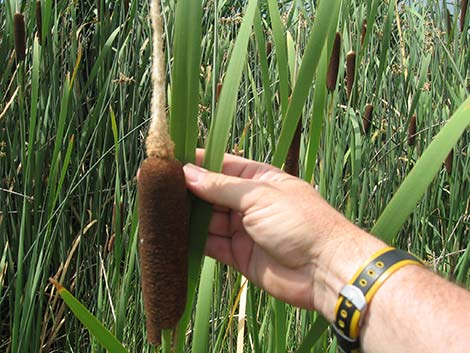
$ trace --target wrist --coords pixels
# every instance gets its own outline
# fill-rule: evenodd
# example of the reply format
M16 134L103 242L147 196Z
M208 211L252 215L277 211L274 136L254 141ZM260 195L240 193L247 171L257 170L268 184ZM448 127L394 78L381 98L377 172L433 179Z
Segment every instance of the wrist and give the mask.
M349 282L359 268L372 254L388 245L357 227L345 219L343 222L339 222L333 229L329 238L320 254L315 260L315 272L313 278L313 291L312 295L315 307L330 322L334 322L334 312L339 293L345 284Z

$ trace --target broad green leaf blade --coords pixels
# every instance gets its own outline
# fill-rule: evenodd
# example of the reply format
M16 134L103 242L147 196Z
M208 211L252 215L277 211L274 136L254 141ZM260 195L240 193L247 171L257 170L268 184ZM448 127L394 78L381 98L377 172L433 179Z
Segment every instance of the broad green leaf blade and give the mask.
M179 0L176 6L173 58L171 101L170 114L170 134L175 144L175 157L182 162L193 162L195 158L195 151L197 143L197 139L198 127L197 123L199 96L199 81L201 54L202 8L202 1L198 0Z
M328 51L326 50L327 46L324 46L322 54L317 72L312 113L309 131L309 138L306 156L305 159L305 172L304 179L309 182L312 181L316 160L317 153L319 148L326 101L327 96L326 89L326 79L328 67Z
M284 117L287 111L289 94L289 76L288 69L287 46L285 33L285 29L282 23L281 17L278 6L278 2L274 0L267 0L271 21L273 38L275 46L279 79L279 88L282 117Z
M307 335L305 336L301 345L297 351L297 353L306 353L310 352L315 344L326 330L328 328L329 324L327 320L321 316L319 316L312 325Z
M216 265L216 261L214 259L206 257L203 266L201 273L201 278L199 283L198 298L196 306L195 320L192 347L192 353L206 353L208 350L208 342L210 341L209 334L209 330L210 326L209 323L211 320L210 313L212 305L212 298L214 278L214 273Z
M111 353L129 353L115 337L102 325L100 321L95 318L71 293L51 277L50 282L53 284L64 301L73 313L105 349Z
M299 72L297 82L292 95L291 101L288 108L275 153L274 154L272 164L277 167L281 167L285 160L300 117L309 94L314 76L327 36L329 29L332 24L332 19L336 18L340 8L341 0L333 0L329 1L321 1L318 12L308 42Z
M247 46L252 31L252 27L257 6L257 0L250 0L247 7L234 47L229 64L217 108L215 119L212 123L208 138L204 164L205 168L215 171L220 171L222 166L223 158L227 144L231 127L235 112L238 94L238 90L246 60Z
M232 53L218 103L215 120L211 124L205 155L204 166L209 169L220 172L222 166L224 154L226 147L235 112L239 86L241 81L247 50L248 43L252 30L255 12L257 8L257 0L250 0L247 7ZM202 262L208 227L211 216L212 206L203 201L196 199L192 204L190 227L190 244L188 290L188 295L185 312L177 328L177 337L182 337L177 341L176 352L181 351L184 343L185 331L190 319Z
M446 157L457 142L463 133L470 124L470 97L461 106L436 136L432 143L427 148L410 173L406 178L390 202L381 215L371 232L382 239L387 242L391 242L412 212L434 178L438 171L442 168L442 164Z

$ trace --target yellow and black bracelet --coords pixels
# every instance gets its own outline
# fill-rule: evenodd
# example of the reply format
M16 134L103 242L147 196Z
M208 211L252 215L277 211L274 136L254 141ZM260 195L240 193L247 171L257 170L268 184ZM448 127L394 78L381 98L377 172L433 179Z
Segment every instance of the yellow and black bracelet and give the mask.
M419 259L408 253L392 247L388 247L381 250L372 255L356 273L351 281L343 287L339 294L335 310L335 321L333 329L337 338L338 346L339 350L344 353L356 353L360 352L359 330L362 324L365 312L374 295L387 278L392 274L404 266L412 264L417 265L424 265Z

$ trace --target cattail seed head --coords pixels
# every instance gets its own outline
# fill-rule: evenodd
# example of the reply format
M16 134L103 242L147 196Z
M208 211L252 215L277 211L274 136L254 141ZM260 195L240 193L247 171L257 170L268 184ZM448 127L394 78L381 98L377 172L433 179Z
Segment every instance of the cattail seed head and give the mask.
M339 65L341 46L341 35L338 31L335 36L335 40L334 42L332 54L330 60L327 76L327 87L330 92L334 91L336 89L338 73L339 69Z
M284 168L285 172L291 175L298 177L299 175L299 162L300 146L301 138L302 124L302 120L300 119L297 126L293 139L290 146Z
M461 31L463 31L465 26L465 22L468 8L468 0L462 0L461 6L460 19L460 27Z
M161 330L175 328L185 309L187 286L188 257L187 214L187 194L184 173L181 164L174 159L154 158L148 158L141 164L138 180L139 242L139 250L142 274L142 287L148 337L149 342L155 345L160 344Z
M365 108L365 110L363 118L364 133L367 134L369 133L372 121L373 115L373 107L371 104L367 104Z
M416 136L417 130L417 119L416 115L413 115L410 121L408 128L408 142L409 146L413 146L415 143Z
M36 16L37 32L38 40L39 44L42 44L42 16L41 3L42 2L38 1L36 3L36 10L35 12Z
M364 44L365 39L367 32L367 21L368 20L364 19L361 29L361 46L365 45Z
M452 174L453 164L453 156L454 152L453 149L452 149L445 160L445 167L448 174L450 175Z
M124 9L125 13L127 14L129 10L129 0L125 0L123 1Z
M356 53L355 51L351 51L347 54L346 61L346 79L347 93L348 99L351 97L354 84L355 77L356 61Z
M24 18L23 14L17 12L14 16L14 36L15 48L16 56L18 61L23 61L26 56L26 30Z

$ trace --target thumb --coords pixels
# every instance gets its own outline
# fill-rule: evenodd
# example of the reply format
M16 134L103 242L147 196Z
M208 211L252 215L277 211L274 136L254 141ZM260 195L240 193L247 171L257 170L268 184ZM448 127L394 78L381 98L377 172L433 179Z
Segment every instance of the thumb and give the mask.
M208 202L219 206L226 207L239 212L246 210L248 206L248 198L257 185L252 180L240 178L212 172L192 164L185 164L184 170L187 186L195 195Z

